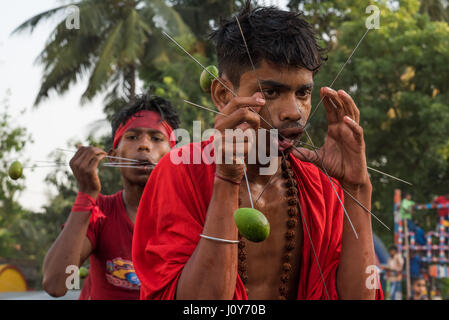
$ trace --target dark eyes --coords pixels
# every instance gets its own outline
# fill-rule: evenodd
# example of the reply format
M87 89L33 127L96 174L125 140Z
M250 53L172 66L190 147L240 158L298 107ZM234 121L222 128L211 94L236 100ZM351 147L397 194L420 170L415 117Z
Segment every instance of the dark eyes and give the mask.
M309 96L310 94L311 96L312 90L313 89L303 89L305 90L298 91L297 94L300 98L304 98Z
M275 89L267 89L263 90L264 97L268 99L272 99L277 97L278 95L279 97L279 91Z
M127 138L126 139L134 141L139 139L140 138L136 135L129 135L125 137ZM163 140L164 139L154 136L152 136L151 139L153 142L162 142Z
M264 97L267 99L274 99L280 96L280 90L276 89L267 89L263 90ZM312 91L312 89L310 88L308 89L304 89L296 92L297 97L302 99L307 98L311 95Z

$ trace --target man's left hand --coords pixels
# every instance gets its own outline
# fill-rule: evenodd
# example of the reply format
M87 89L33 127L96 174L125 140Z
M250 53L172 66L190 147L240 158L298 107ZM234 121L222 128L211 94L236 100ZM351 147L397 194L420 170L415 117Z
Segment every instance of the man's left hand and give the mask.
M328 121L328 130L324 144L321 148L315 151L304 148L293 149L292 153L301 160L311 162L320 167L324 167L329 175L339 180L342 185L350 189L356 189L359 187L370 183L367 168L363 130L359 123L360 113L352 98L343 90L336 91L326 87L321 89L320 93L325 107Z

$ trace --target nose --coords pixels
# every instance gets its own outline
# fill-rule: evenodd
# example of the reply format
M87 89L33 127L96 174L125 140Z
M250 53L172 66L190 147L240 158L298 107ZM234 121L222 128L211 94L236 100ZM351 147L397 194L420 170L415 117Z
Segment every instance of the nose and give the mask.
M281 122L297 122L302 118L302 114L301 107L296 98L297 97L289 97L289 99L285 101L284 102L281 106L281 109L279 114L279 118Z
M140 139L138 147L138 151L145 151L150 152L151 148L151 137L145 136L144 137Z

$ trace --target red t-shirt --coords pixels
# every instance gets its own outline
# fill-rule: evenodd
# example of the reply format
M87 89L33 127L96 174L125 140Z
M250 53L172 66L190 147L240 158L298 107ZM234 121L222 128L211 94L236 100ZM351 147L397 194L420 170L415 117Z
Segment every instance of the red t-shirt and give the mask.
M445 205L449 204L449 200L445 197L443 196L439 196L433 201L436 203L440 204ZM439 216L441 217L449 215L449 208L442 208L438 209Z
M138 300L140 295L140 282L136 275L132 261L132 246L133 230L134 226L127 213L124 204L122 196L122 190L113 195L99 195L96 201L97 205L101 211L102 216L95 218L92 215L88 229L87 235L92 245L93 250L90 256L90 264L89 275L84 284L79 299L84 300L90 299L95 300Z

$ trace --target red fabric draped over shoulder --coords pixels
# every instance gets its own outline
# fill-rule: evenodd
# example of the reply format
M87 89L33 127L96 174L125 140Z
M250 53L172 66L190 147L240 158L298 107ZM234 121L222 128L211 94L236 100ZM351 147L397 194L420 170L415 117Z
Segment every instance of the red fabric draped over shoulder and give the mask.
M175 164L181 159L200 162L202 151L213 144L211 140L198 143L194 143L172 151L161 159L151 175L141 199L135 225L133 244L133 261L136 272L141 282L141 299L158 299L169 300L175 298L178 280L183 268L193 253L200 239L213 189L215 170L215 163L187 164ZM298 184L300 204L312 239L331 300L338 299L336 284L336 274L339 263L341 247L343 222L343 211L332 188L327 177L311 164L302 162L291 156L291 162ZM304 224L302 222L304 234L304 246L298 295L298 299L328 299ZM242 281L238 276L234 299L247 299ZM343 192L336 186L337 191L343 202ZM209 153L213 156L213 150Z
M175 164L168 153L158 164L152 173L143 193L140 203L135 225L133 244L133 259L138 277L141 281L141 299L155 299L170 300L175 298L178 280L183 268L195 249L203 229L207 211L212 194L215 171L215 164ZM210 141L199 143L194 143L172 151L181 158L192 162ZM234 299L246 299L246 294L243 285L239 278Z

